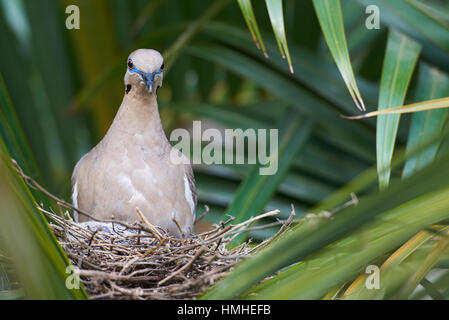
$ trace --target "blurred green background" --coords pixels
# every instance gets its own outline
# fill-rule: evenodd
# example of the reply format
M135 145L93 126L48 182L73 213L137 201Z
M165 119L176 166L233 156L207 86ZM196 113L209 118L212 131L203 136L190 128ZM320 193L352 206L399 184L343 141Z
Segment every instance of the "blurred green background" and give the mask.
M128 54L136 48L152 48L164 53L167 69L158 98L162 121L167 134L177 127L189 127L193 120L201 119L212 128L280 128L279 171L275 176L257 176L257 166L241 165L198 165L194 167L199 199L199 212L205 203L212 209L204 220L216 223L229 213L240 221L265 210L280 209L280 219L287 219L293 203L298 219L312 208L313 213L333 209L351 199L352 191L360 197L366 195L368 204L342 210L341 228L331 221L315 243L300 242L316 229L296 229L297 238L278 242L296 251L286 258L273 259L278 263L257 272L248 263L246 272L256 275L245 284L226 293L211 291L212 298L245 297L244 293L262 277L314 253L318 256L325 246L345 237L358 237L353 231L364 225L373 242L386 234L373 232L379 229L391 235L391 225L377 226L366 224L384 221L371 220L382 214L396 214L394 210L414 199L448 190L443 178L449 170L438 161L418 178L413 178L417 171L438 158L444 159L448 143L440 137L444 133L446 109L402 116L399 127L399 115L352 121L340 117L359 113L337 66L346 46L351 60L342 64L354 71L357 85L368 111L449 96L449 4L445 1L398 0L394 1L341 1L341 18L336 10L326 17L326 6L339 9L340 1L329 0L303 1L281 0L283 15L275 16L284 26L294 74L290 74L288 62L281 57L267 7L271 1L252 1L256 19L269 59L255 46L237 1L225 0L204 1L192 0L66 0L0 0L0 116L3 159L15 158L27 173L56 195L65 199L70 199L70 176L77 161L103 137L120 105L124 90L123 79ZM338 297L370 261L383 261L417 232L448 219L445 202L434 215L424 219L422 209L413 206L408 212L423 220L397 216L396 225L415 220L402 234L365 256L349 257L359 263L348 272L338 260L333 266L342 272L314 291L298 286L273 293L267 289L265 297L307 298ZM66 7L72 4L80 6L80 30L65 29ZM380 8L381 28L366 29L366 6L373 3ZM389 179L385 174L395 147L399 156L390 176L396 187L388 190ZM252 238L263 240L277 232L277 227L251 233ZM335 54L332 50L332 39L324 36L323 31L342 41ZM34 202L49 201L35 191L27 194ZM283 284L298 283L287 277L305 273L289 271ZM442 297L449 297L449 292L444 279L443 289L436 289ZM67 260L61 252L62 257L55 260L60 272ZM345 253L360 254L360 247L344 248ZM420 152L404 162L404 149L410 156L417 147ZM29 207L40 223L46 221L35 209ZM240 279L229 277L230 283L235 284ZM304 243L303 250L292 243ZM383 191L378 193L378 178Z

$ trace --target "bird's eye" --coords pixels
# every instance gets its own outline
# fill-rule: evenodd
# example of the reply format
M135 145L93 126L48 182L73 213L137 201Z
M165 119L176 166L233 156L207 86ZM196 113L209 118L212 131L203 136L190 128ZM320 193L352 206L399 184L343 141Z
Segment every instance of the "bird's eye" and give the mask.
M132 61L130 58L128 61L128 65L127 63L129 69L132 70L134 66Z
M160 68L161 71L164 69L165 65L163 62Z

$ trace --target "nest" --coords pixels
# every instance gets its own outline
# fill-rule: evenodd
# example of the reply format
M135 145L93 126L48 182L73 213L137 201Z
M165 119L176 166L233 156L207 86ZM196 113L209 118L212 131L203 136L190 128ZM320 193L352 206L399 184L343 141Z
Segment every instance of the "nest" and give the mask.
M97 220L87 223L78 223L73 220L66 209L74 209L71 205L51 194L23 172L16 164L17 170L30 187L37 190L56 201L60 209L58 214L45 208L41 205L37 208L51 220L50 226L68 257L91 299L194 299L203 293L218 280L227 275L235 264L248 257L274 239L293 221L294 209L287 220L264 225L260 224L260 220L278 214L279 210L271 211L234 225L232 217L216 225L209 231L183 239L173 238L149 223L137 208L136 213L141 217L141 222L133 224L112 220L102 221ZM273 226L274 225L282 226L274 237L256 245L246 241L236 246L226 246L238 236L253 230ZM206 206L206 212L199 217L198 222L208 211ZM250 226L255 222L259 222L255 227ZM77 210L79 214L90 214Z
M251 247L248 242L228 250L226 244L230 242L238 235L247 231L249 225L257 220L277 214L278 211L269 212L233 226L231 218L209 231L184 239L172 238L147 224L141 223L130 225L119 222L108 222L104 225L92 224L82 225L40 208L53 221L50 225L73 265L78 267L77 272L91 299L192 299L201 294L219 279L225 276L236 263L250 255L264 243Z

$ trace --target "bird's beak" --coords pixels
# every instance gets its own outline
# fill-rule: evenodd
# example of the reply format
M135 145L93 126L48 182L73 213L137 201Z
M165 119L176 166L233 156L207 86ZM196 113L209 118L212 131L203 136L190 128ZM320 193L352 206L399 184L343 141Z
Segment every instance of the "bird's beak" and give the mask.
M155 73L151 73L152 72L148 73L142 73L142 78L148 89L151 94L153 91L153 85Z

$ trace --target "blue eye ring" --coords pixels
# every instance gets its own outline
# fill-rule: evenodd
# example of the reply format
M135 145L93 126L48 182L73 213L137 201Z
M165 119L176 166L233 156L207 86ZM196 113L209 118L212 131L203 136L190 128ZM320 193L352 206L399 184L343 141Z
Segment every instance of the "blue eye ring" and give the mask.
M135 71L136 68L135 67L131 58L130 58L127 63L128 69L131 71Z

